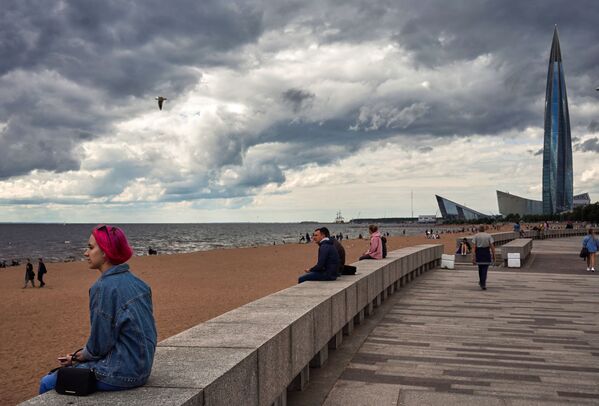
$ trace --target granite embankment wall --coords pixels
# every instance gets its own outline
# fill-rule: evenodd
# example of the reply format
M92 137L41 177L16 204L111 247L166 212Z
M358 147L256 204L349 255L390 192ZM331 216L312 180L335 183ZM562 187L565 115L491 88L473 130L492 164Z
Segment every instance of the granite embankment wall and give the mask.
M126 391L109 393L105 392L79 398L59 395L52 391L23 403L29 405L101 404L158 405L285 405L287 390L303 389L309 378L309 366L317 367L326 362L328 351L341 345L343 334L351 334L355 323L359 323L375 309L389 295L424 272L439 265L443 249L442 245L428 244L391 251L386 259L356 262L357 274L329 282L309 282L294 286L254 301L164 340L158 345L151 377L144 387Z
M53 391L29 400L24 405L116 405L196 405L201 406L224 405L285 405L287 391L302 389L309 379L309 366L317 367L326 362L328 351L341 345L344 334L348 334L388 296L426 271L439 265L443 249L442 245L426 244L393 251L383 260L358 262L353 264L358 270L356 275L342 277L332 282L309 282L285 289L247 304L171 337L159 343L151 376L145 387L120 392L96 393L84 399L58 395ZM526 238L558 238L584 234L586 230L548 230L543 233L532 231L525 232ZM500 246L519 237L517 233L493 233L496 244Z

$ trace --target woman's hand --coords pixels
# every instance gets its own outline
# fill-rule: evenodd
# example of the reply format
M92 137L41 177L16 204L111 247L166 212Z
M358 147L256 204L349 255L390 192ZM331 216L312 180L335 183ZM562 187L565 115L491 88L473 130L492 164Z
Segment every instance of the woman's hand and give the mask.
M60 365L64 367L73 365L73 359L72 354L67 354L66 356L58 357L58 361L60 364Z

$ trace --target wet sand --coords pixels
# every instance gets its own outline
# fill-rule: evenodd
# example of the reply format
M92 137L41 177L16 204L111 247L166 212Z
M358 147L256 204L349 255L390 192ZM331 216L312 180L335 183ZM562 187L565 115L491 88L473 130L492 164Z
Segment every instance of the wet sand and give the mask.
M252 248L226 249L174 255L133 257L129 262L132 271L152 286L155 317L160 340L249 302L295 284L299 275L316 262L317 247L313 244L288 244ZM89 332L88 289L99 276L99 272L87 269L87 262L47 263L46 285L43 289L23 288L25 265L0 269L0 405L12 405L36 395L40 378L57 364L56 357L84 346ZM388 250L426 243L445 243L445 252L450 253L455 249L455 239L460 234L443 234L440 240L427 240L422 236L389 238ZM367 248L368 240L343 240L348 263L354 262Z

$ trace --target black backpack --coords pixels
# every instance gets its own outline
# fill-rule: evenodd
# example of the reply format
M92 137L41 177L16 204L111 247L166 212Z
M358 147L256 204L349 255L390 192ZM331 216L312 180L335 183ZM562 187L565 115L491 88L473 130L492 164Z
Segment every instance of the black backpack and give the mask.
M382 254L383 258L386 258L387 256L387 240L385 236L383 236L381 237L382 245Z

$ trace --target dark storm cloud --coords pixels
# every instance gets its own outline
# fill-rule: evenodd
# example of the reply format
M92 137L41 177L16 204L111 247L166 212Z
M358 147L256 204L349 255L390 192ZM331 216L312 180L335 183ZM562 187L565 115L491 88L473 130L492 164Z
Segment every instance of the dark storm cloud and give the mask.
M292 89L294 88L285 91L282 96L284 101L291 105L294 112L299 112L302 108L306 106L313 100L315 96L313 93L300 89Z
M149 106L143 101L159 94L167 94L170 100L197 83L199 75L192 67L239 63L233 51L239 46L255 40L262 30L260 11L243 2L195 1L181 1L174 3L159 1L133 2L109 1L52 1L14 0L3 2L0 17L0 94L0 123L7 123L0 140L0 179L27 173L35 168L60 172L79 168L80 163L76 148L81 141L101 136L109 131L113 122Z
M575 144L574 148L578 151L585 152L594 152L599 153L599 137L594 137L596 138L592 138L588 139L581 143Z
M284 182L283 170L313 164L324 165L344 158L370 143L401 135L413 137L444 137L497 134L543 126L542 101L544 97L547 65L554 24L558 24L569 98L596 104L596 68L599 64L599 7L595 0L580 0L572 4L556 0L518 1L364 0L334 1L178 1L53 1L14 0L3 2L0 21L0 126L0 180L36 169L56 171L76 170L80 166L78 148L82 142L109 134L117 122L147 109L159 93L174 103L178 95L197 86L202 68L223 66L242 74L261 62L262 54L248 62L240 48L249 43L258 48L261 35L276 30L271 52L288 47L306 48L314 42L331 46L372 42L395 45L410 55L404 62L410 71L448 72L446 82L431 88L413 88L378 94L375 82L396 78L358 78L372 87L369 96L328 119L312 118L314 106L323 95L306 84L287 84L259 97L282 101L292 114L278 119L256 134L240 130L235 114L219 113L223 128L206 137L204 144L189 147L191 157L210 169L190 179L165 179L165 200L245 196L261 185ZM115 196L132 180L143 175L145 166L128 163L108 173L105 181L98 184L94 196ZM572 125L597 133L599 124L571 107ZM284 145L259 161L245 159L248 149L267 144ZM473 74L450 83L452 70L467 70ZM288 39L283 29L291 26L307 34ZM476 74L484 70L495 74L481 84ZM240 176L227 178L224 174L228 168ZM594 149L587 139L579 148ZM475 67L485 57L490 66ZM226 185L216 182L224 176Z

